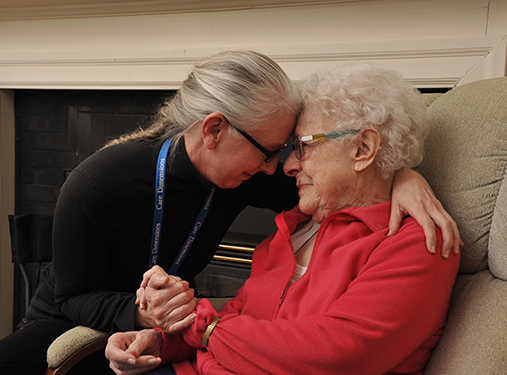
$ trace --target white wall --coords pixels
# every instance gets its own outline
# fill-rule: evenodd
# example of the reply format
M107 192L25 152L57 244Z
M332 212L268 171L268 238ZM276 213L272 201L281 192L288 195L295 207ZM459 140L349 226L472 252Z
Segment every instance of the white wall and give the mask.
M322 66L347 60L368 60L399 69L411 81L424 87L452 86L473 80L501 75L505 75L505 63L507 24L507 0L370 0L346 2L307 2L292 6L208 11L112 17L35 19L0 21L0 88L44 87L49 88L176 88L185 76L191 64L205 55L228 48L251 48L268 54L280 63L294 80L298 80Z
M282 0L275 1L255 0L219 1L175 0L168 1L130 0L4 0L0 6L0 89L39 88L160 89L177 88L193 63L206 55L229 48L249 48L268 54L281 64L292 79L299 80L319 68L349 60L367 60L400 70L405 77L420 87L451 87L476 80L506 75L507 25L507 0L372 0L326 1ZM0 338L10 330L12 307L12 268L5 228L6 218L11 211L12 190L2 187L14 185L4 174L4 170L14 170L13 122L4 120L0 124L2 133L10 136L0 138L2 170L0 190L1 223L0 242ZM5 91L0 115L12 112L11 104Z

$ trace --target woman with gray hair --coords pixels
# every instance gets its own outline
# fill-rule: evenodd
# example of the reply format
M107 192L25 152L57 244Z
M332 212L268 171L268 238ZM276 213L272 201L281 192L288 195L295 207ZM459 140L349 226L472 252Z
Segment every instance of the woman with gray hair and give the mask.
M228 228L240 212L249 205L279 212L294 207L298 199L294 181L284 175L277 157L292 133L300 104L298 93L284 71L270 57L251 51L226 51L205 59L195 65L176 94L162 105L151 126L111 141L108 146L93 154L73 170L62 187L55 209L53 231L53 262L43 271L41 282L24 319L13 334L0 341L0 374L41 374L47 369L46 352L53 339L79 324L110 333L143 327L168 326L186 316L195 307L194 292L187 283L210 262ZM152 290L160 304L150 303L150 310L142 310L136 303L136 293L144 272L157 263L174 276ZM164 302L177 294L182 300L169 310ZM109 372L108 362L100 352L105 369L94 366L94 373ZM177 308L189 301L194 306ZM90 366L83 365L87 374Z
M254 253L251 275L233 299L217 313L206 299L201 300L190 317L195 323L176 334L159 329L115 334L109 340L105 353L118 375L132 375L144 373L162 364L171 364L154 371L158 374L194 375L199 374L311 374L328 375L422 374L425 365L443 330L452 289L459 264L459 255L446 259L426 252L424 229L411 217L405 218L397 235L388 236L394 173L420 163L427 129L424 107L416 90L404 81L398 73L367 64L348 66L310 77L302 86L303 107L294 132L294 150L284 164L284 173L296 179L300 200L295 208L276 217L277 231L257 247ZM169 277L158 267L146 272L143 286L152 278ZM438 245L442 236L437 230Z

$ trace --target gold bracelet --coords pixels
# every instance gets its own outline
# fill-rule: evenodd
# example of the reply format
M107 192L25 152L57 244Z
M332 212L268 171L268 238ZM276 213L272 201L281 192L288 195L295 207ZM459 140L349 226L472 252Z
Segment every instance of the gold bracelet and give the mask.
M221 317L217 316L218 317L215 317L211 324L209 324L204 334L202 341L202 345L207 348L209 339L215 327L218 323L220 321Z

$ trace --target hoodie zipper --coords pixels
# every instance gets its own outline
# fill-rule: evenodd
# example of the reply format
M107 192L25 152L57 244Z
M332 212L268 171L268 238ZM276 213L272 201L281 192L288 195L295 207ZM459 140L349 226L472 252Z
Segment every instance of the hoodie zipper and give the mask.
M278 308L281 308L282 305L286 295L286 291L283 291L280 297L278 305Z

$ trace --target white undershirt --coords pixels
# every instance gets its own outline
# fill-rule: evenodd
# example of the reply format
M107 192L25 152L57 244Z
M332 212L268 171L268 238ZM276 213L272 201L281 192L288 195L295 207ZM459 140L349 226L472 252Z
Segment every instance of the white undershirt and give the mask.
M291 235L291 239L294 250L294 254L301 250L306 249L309 247L313 247L314 242L309 241L316 233L320 227L320 224L315 223L311 218L302 228ZM296 263L296 267L293 275L290 281L289 285L290 285L302 277L308 268L300 265L301 264Z

